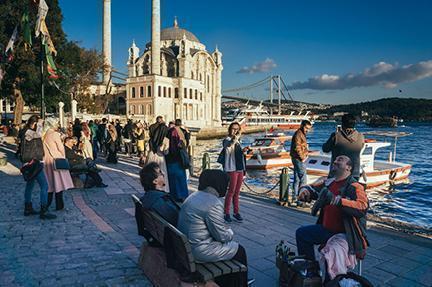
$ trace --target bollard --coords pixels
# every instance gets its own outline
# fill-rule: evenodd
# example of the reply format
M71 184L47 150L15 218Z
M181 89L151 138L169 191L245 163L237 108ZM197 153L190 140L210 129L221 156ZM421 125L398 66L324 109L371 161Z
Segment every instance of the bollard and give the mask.
M210 169L210 158L208 153L204 153L203 155L202 162L202 171L208 169Z
M288 188L289 184L289 180L288 167L287 169L286 167L282 169L280 176L279 196L279 205L286 205L288 202L288 195L289 191Z

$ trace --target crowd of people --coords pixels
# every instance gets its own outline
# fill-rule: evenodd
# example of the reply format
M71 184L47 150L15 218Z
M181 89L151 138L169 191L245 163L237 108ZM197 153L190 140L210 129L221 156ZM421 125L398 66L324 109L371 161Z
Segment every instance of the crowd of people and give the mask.
M316 225L302 226L296 232L297 254L309 260L315 260L314 246L344 241L346 248L342 250L337 244L335 248L344 251L343 256L330 257L334 261L331 270L335 270L334 265L344 265L342 258L363 259L369 244L366 235L366 214L369 205L364 186L358 182L359 176L359 155L362 148L363 137L355 128L355 118L351 115L345 115L342 120L342 127L335 132L323 146L323 150L334 154L327 181L315 186L307 185L304 163L309 155L306 136L312 125L309 121L304 121L296 132L292 140L291 153L294 165L294 187L296 198L299 202L309 202L315 200L312 210L313 215L320 213ZM233 217L240 223L243 219L239 212L239 194L245 172L245 150L240 145L241 126L234 122L228 127L228 136L222 141L222 150L217 160L222 166L223 170L204 169L199 178L198 191L186 197L181 206L175 204L175 198L167 198L165 191L164 167L154 162L145 166L140 173L141 182L146 192L141 199L144 206L157 212L175 226L188 237L195 259L201 262L214 262L234 259L247 265L246 249L233 239L234 233L227 223L233 222L230 215L231 204L233 204L234 212ZM227 276L221 276L214 281L220 286L248 286L247 271ZM335 273L330 272L326 280L333 279ZM164 149L153 151L162 154ZM220 201L224 197L224 204Z
M55 198L56 211L64 209L63 192L74 187L70 172L78 171L86 173L90 179L86 187L105 187L94 159L103 154L108 163L117 164L118 151L130 156L136 155L141 166L140 179L145 192L141 199L145 208L154 210L188 237L194 257L201 262L212 262L234 259L247 265L246 249L233 239L234 233L227 223L231 223L231 204L233 208L233 218L239 222L243 221L239 208L239 194L246 173L245 150L241 145L241 124L234 122L228 128L228 135L221 143L222 148L217 160L222 166L222 170L204 169L199 178L198 191L189 195L185 171L190 167L188 148L190 144L190 133L180 119L166 124L160 115L153 124L129 121L123 126L118 119L113 122L106 119L85 122L78 119L65 130L60 130L58 121L54 119L41 120L38 116L32 116L18 134L19 142L18 155L31 175L26 179L24 216L39 214L41 219L52 219L57 217L47 211ZM315 200L312 210L313 215L319 214L317 224L301 227L296 231L297 253L310 260L315 260L314 246L325 244L337 235L344 235L347 243L347 254L363 259L368 243L366 236L366 216L368 201L364 186L358 182L360 174L360 153L365 139L355 128L355 118L349 114L342 117L342 125L323 145L323 151L332 153L332 162L327 180L316 186L307 186L307 176L304 164L308 156L307 133L313 127L309 121L304 121L293 136L290 152L294 166L294 192L299 202L309 202ZM248 286L247 271L236 275L222 276L215 281L222 286ZM36 212L32 205L31 194L36 181L40 187L40 212ZM68 168L61 168L61 159L67 159ZM143 235L151 243L151 236L143 231Z

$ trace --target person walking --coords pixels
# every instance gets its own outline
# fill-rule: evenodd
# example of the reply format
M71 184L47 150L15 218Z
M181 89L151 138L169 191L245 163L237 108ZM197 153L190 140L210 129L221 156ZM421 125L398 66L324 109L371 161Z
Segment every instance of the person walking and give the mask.
M108 120L106 118L102 118L102 122L99 124L97 133L97 137L99 145L99 151L101 151L104 157L107 153L105 145L107 136L107 124Z
M133 127L133 123L131 119L129 119L122 132L123 138L123 140L125 144L125 151L128 156L132 157L134 152L133 148L134 142Z
M32 193L36 180L40 187L40 204L41 208L39 213L40 219L54 219L56 216L48 212L47 202L48 184L46 176L43 167L44 148L42 140L43 124L43 120L36 115L32 115L28 120L22 134L23 138L21 140L21 161L25 164L27 164L34 159L36 162L35 164L41 167L39 172L32 178L26 182L25 193L25 203L24 216L39 214L32 208Z
M93 151L93 159L96 160L98 151L98 141L97 137L98 129L98 121L96 120L97 121L90 120L89 122L89 126L91 133L91 140Z
M292 202L297 201L298 196L300 187L307 184L307 174L306 167L305 163L307 159L309 151L307 142L306 135L312 127L311 121L306 120L302 120L300 127L293 135L291 143L290 154L294 169L293 192ZM301 205L300 202L297 204Z
M228 137L223 140L223 148L218 159L218 163L221 163L224 171L228 174L230 180L228 192L225 197L224 212L224 218L226 222L230 223L232 220L230 215L231 203L233 204L234 213L233 215L234 219L240 222L244 220L243 219L239 212L239 201L240 191L246 171L245 157L240 143L241 131L240 123L234 122L229 125L228 132Z
M82 128L80 140L80 144L83 157L88 158L94 160L93 151L91 132L91 131L87 123L82 123Z
M152 162L156 162L159 166L162 172L168 177L167 165L166 164L165 155L167 155L169 151L169 140L167 137L168 133L168 129L164 122L162 117L159 116L156 118L156 122L149 127L149 151L146 159L145 164L148 164ZM165 182L165 191L170 192L169 182L167 179Z
M108 134L106 142L106 146L108 154L107 158L107 162L116 164L117 162L117 148L116 143L117 137L117 133L115 128L114 125L110 124L108 126Z
M169 129L167 136L169 140L169 152L165 157L167 165L168 177L170 192L171 194L177 201L182 202L188 197L189 193L187 185L186 170L190 167L187 153L187 149L189 142L190 135L186 129L182 128L182 123L180 119L176 119L174 128Z
M58 133L59 123L57 119L50 118L45 121L45 129L46 131L43 142L44 146L44 169L48 184L48 194L47 207L49 208L55 195L56 210L64 210L63 191L74 187L74 185L69 170L55 169L55 159L66 159L64 146L59 131Z
M327 141L323 144L322 148L323 152L332 152L331 161L332 163L339 155L344 155L349 157L353 164L352 177L359 181L360 175L360 153L363 148L364 144L364 136L359 132L355 128L356 123L356 119L354 115L350 114L344 114L342 117L342 127L337 129L337 131L331 134ZM330 169L329 177L332 177L332 172Z
M122 145L122 132L123 128L122 127L119 119L116 119L115 122L115 126L117 134L116 146L117 152L121 152L122 150L121 143Z

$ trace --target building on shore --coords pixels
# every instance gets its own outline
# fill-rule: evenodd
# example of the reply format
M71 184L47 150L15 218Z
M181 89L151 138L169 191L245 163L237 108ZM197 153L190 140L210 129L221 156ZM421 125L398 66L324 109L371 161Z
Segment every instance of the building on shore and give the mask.
M179 27L175 18L173 27L160 30L160 0L152 0L152 26L151 31L152 41L145 46L144 52L140 55L140 50L133 41L129 50L128 69L128 76L126 80L127 114L142 117L151 122L156 116L161 115L168 121L181 118L186 126L199 128L221 127L221 90L222 54L217 48L211 54L193 33Z

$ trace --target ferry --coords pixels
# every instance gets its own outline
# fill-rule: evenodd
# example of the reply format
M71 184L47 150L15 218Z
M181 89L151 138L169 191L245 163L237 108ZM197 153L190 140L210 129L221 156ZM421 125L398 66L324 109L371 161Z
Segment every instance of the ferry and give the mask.
M238 122L243 126L272 126L278 129L298 129L300 125L303 120L309 120L312 124L314 123L313 118L310 112L308 110L305 114L300 113L296 114L292 112L288 115L270 114L261 104L255 107L251 106L244 108L240 109L236 109L227 114L223 119L223 124L228 124L234 121Z
M377 151L382 148L391 146L391 142L381 142L374 139L366 139L365 144L361 152L360 159L361 176L359 182L360 182L366 185L367 189L383 185L394 185L406 181L411 171L412 166L409 164L396 161L396 150L397 138L410 135L410 133L398 132L380 132L373 131L362 133L365 135L392 137L395 139L394 144L393 151L389 153L389 160L376 160L375 157ZM326 179L327 178L331 163L331 154L320 153L309 155L306 164L308 179L308 184L315 184Z

